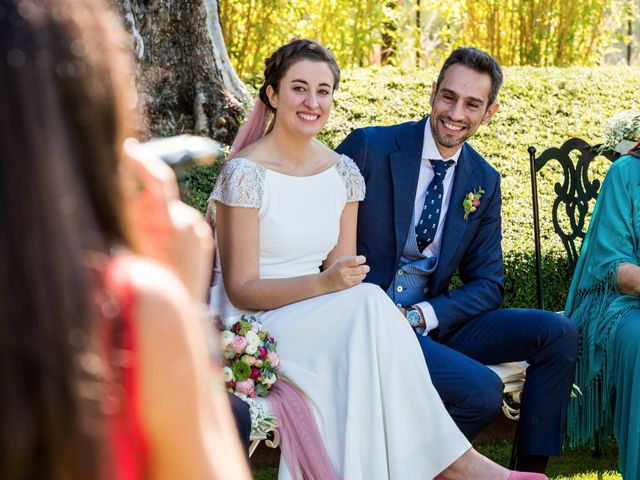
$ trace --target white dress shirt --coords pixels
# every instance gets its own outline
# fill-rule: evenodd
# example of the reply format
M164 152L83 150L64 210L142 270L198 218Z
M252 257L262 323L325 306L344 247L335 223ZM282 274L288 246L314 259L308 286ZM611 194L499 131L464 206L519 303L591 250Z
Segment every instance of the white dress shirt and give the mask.
M443 227L448 209L456 167L461 151L461 147L450 158L443 158L435 143L430 126L429 119L425 126L421 164L416 193L414 208L414 224L418 223L423 209L427 188L434 176L433 168L429 160L451 160L455 163L447 170L443 182L443 196L440 216L434 240L421 252L428 257L434 257L437 263L440 253ZM426 326L422 334L427 335L429 331L438 327L439 322L434 310L428 300L416 304L425 318Z

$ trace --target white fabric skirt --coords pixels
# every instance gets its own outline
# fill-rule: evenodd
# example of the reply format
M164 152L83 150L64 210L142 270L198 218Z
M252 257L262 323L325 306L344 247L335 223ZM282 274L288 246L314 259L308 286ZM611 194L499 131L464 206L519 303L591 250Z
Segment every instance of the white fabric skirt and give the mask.
M312 405L327 452L339 477L348 480L405 480L433 478L463 454L470 446L445 409L431 381L423 355L413 331L399 311L380 288L370 284L362 284L346 290L309 299L257 315L278 342L277 350L281 359L280 373L297 385L307 396ZM279 480L291 478L281 458Z

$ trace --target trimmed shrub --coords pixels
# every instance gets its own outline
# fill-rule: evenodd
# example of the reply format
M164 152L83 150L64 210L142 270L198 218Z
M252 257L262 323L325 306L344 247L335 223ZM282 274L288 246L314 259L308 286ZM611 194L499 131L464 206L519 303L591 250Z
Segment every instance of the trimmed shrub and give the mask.
M527 147L535 144L539 153L550 147L558 147L571 137L579 137L592 144L602 143L601 126L613 115L619 111L636 107L638 102L637 81L640 76L640 68L622 67L590 68L583 67L555 68L512 67L504 69L505 81L498 100L501 106L490 125L481 128L469 142L502 174L503 214L503 247L505 263L507 293L504 305L510 307L536 307L535 270L530 179ZM335 100L335 106L330 121L319 138L333 148L353 129L369 125L387 125L418 119L429 113L428 101L432 83L437 76L438 69L425 69L408 72L389 67L346 70ZM560 169L546 166L539 179L546 308L553 310L563 309L571 274L564 250L551 225L551 207L554 197L553 184L561 179ZM218 167L193 171L185 180L190 193L190 201L203 212ZM595 177L603 178L609 161L599 159L592 171Z

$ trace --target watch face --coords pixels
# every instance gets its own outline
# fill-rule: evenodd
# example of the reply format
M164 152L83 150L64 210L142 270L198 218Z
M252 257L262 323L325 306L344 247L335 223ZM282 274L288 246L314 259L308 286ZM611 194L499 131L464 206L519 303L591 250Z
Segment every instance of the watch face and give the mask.
M419 325L421 316L420 317L420 313L416 310L408 310L406 316L407 320L412 327L416 327Z

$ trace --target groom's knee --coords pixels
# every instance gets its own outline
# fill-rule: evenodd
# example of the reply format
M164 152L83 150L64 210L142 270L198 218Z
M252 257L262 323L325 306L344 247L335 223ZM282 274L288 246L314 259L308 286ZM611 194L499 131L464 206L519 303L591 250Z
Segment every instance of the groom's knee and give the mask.
M464 401L459 407L464 408L470 414L485 419L486 422L491 421L500 410L502 405L503 395L503 384L499 377L488 368L486 373L482 375L475 375L473 380L469 381L466 389Z
M563 315L551 312L542 311L538 311L537 315L540 322L540 327L544 334L546 346L550 349L555 360L570 367L574 365L577 357L578 331L576 325L568 318Z
M468 382L465 389L464 395L460 398L460 402L454 405L449 405L448 409L452 417L467 439L471 440L492 422L501 409L503 400L503 385L498 376L494 374L491 370L487 369L487 374L474 375L473 379Z
M504 385L499 377L490 371L483 380L482 384L478 384L472 393L473 397L473 402L476 406L476 409L486 418L490 420L500 411L502 405Z

